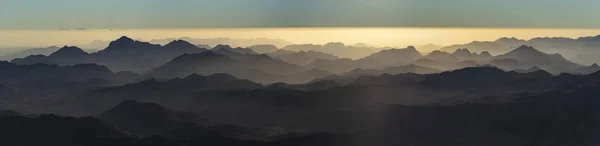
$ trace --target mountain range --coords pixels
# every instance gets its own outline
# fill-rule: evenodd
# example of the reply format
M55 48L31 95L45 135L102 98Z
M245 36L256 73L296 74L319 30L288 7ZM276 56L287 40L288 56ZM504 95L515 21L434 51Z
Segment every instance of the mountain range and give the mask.
M173 41L178 40L182 40L195 44L201 44L210 46L214 46L222 44L225 44L230 45L236 47L247 47L257 45L264 45L268 44L281 47L287 45L291 44L291 43L285 40L277 39L263 38L251 39L240 39L222 38L204 39L185 37L181 37L179 38L172 38L158 39L154 39L149 41L150 43L159 44L166 44Z
M66 46L47 56L43 55L34 55L23 58L13 59L11 62L24 65L29 64L43 63L48 64L69 65L87 63L94 63L105 66L115 71L132 71L140 73L165 63L177 56L187 53L198 53L206 50L205 49L199 48L185 41L177 40L163 46L137 41L124 36L110 43L108 47L97 52L89 54L77 47Z
M363 145L369 141L375 141L379 145L396 145L408 142L418 144L435 145L439 142L411 137L427 136L448 143L461 143L460 138L469 137L481 140L469 145L478 145L498 138L507 140L493 145L513 144L518 145L529 145L533 142L545 145L562 145L560 141L568 141L574 137L593 141L594 133L598 132L594 123L597 101L593 97L596 93L600 77L598 72L586 75L563 74L556 76L542 70L525 73L506 71L493 67L470 67L459 70L428 74L401 73L394 75L387 74L359 76L352 81L325 88L301 88L297 86L273 85L265 86L222 74L208 76L192 75L184 78L165 81L150 80L116 87L108 87L86 92L61 104L53 105L61 108L70 107L78 110L68 109L57 113L80 115L99 114L99 119L131 132L152 135L157 134L169 138L175 135L182 136L201 135L206 134L207 129L218 131L209 135L219 135L229 138L249 133L244 130L234 130L232 134L224 133L224 129L201 125L185 127L185 122L198 123L218 123L238 125L244 127L280 128L305 133L315 133L326 132L347 134L307 135L318 137L337 143L351 142L357 145ZM325 82L320 81L305 84L321 84ZM548 134L530 135L543 131ZM176 130L183 126L185 131ZM180 134L171 133L172 129ZM249 135L261 135L254 132ZM586 125L581 128L575 125Z
M598 36L592 36L575 38L557 37L538 37L527 40L506 37L498 39L494 41L476 41L466 44L460 44L443 47L439 50L450 52L458 48L467 48L475 52L480 52L487 51L494 55L497 55L505 53L517 48L522 45L528 45L537 48L541 48L543 52L552 53L556 53L564 55L568 59L576 63L583 64L591 64L599 62L596 56L600 53L597 49L600 44L600 35Z
M598 64L582 65L559 53L547 51L547 47L566 47L575 42L586 42L578 47L593 47L599 37L565 38L537 38L525 41L514 38L504 38L491 42L476 42L422 53L415 47L378 49L364 44L348 45L340 43L316 44L261 44L272 40L245 40L246 46L205 43L218 40L189 38L154 40L152 44L124 36L108 43L107 47L96 52L87 52L76 46L55 47L35 49L29 52L42 52L0 63L0 141L5 145L122 145L126 146L167 145L185 146L189 145L346 146L446 145L475 146L588 146L600 144L597 138L600 134L600 68ZM237 42L228 38L219 42ZM487 50L500 47L504 50Z

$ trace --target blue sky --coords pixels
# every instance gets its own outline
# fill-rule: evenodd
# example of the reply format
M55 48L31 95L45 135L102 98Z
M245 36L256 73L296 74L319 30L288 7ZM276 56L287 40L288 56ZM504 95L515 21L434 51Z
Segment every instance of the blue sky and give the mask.
M225 28L238 27L242 28L251 27L470 27L545 28L600 28L600 8L600 1L596 0L96 0L0 0L0 29L58 29L81 28L111 29L122 28Z

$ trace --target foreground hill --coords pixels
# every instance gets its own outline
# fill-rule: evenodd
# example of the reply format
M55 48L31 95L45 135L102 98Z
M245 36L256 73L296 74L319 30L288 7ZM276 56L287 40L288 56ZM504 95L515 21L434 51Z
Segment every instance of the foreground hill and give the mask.
M123 146L175 146L198 145L224 145L247 146L260 146L258 145L281 146L294 145L301 140L305 144L320 146L327 146L332 142L332 138L319 135L281 137L281 140L273 141L264 141L246 140L231 138L221 135L219 131L201 127L186 127L183 129L170 132L170 135L161 136L159 135L145 137L141 137L106 123L93 117L83 117L79 118L71 117L63 117L54 115L22 116L15 112L2 112L0 115L0 136L2 136L2 144L18 146L43 145L87 146L93 145L94 146L112 145ZM155 122L155 119L147 119L147 122ZM228 127L222 127L223 130ZM242 128L238 128L243 132ZM145 123L140 121L139 123Z
M399 145L404 144L421 145L524 145L594 145L599 142L593 138L600 132L596 105L600 103L595 97L600 88L597 81L600 77L597 73L586 75L566 75L555 76L543 71L527 73L507 72L491 67L478 67L428 75L408 74L372 76L360 77L348 85L308 91L280 88L265 88L261 87L229 89L224 88L212 89L205 87L176 90L156 90L123 86L100 90L82 95L79 99L90 103L77 103L86 108L93 108L95 104L104 104L107 109L125 99L136 99L156 102L169 108L199 114L204 118L217 123L224 123L255 127L283 127L294 130L312 132L325 132L346 133L339 135L316 135L308 136L318 139L328 139L328 145ZM156 119L168 119L174 115L156 105L127 101L106 112L119 115L126 111L133 112L143 109L156 112L143 112L136 114L157 113L141 117L164 117ZM408 103L428 97L428 102L411 105L398 105ZM162 84L172 84L176 81L170 81L142 87L158 87ZM135 89L144 94L139 95L128 93ZM142 122L134 116L123 116L123 118L134 118ZM108 103L101 102L107 100L115 101ZM123 109L119 106L130 105ZM430 137L425 140L418 137ZM474 77L478 80L467 80ZM175 87L188 87L184 85Z
M132 72L112 72L106 67L93 64L81 64L70 66L63 66L42 64L26 65L18 65L11 63L2 61L0 64L0 109L30 110L29 107L37 107L63 99L80 93L89 90L109 86L116 86L137 81L139 75Z

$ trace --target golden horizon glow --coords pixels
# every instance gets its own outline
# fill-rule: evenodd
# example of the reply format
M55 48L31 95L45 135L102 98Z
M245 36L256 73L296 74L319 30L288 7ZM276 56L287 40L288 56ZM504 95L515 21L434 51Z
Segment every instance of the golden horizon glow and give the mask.
M82 44L86 44L95 40L114 40L121 36L126 36L143 41L148 41L152 39L175 38L185 37L198 38L221 38L244 39L267 38L282 39L295 44L303 44L307 43L320 44L324 44L330 42L342 42L349 45L359 43L363 43L374 46L381 47L385 46L392 47L404 47L408 45L412 45L417 46L426 44L447 45L468 43L474 41L492 41L502 37L515 37L521 39L529 39L537 37L564 37L575 38L585 36L594 36L600 34L600 29L547 29L525 28L215 28L211 29L138 29L116 30L101 29L79 30L0 30L0 46L4 47L29 46L73 45Z

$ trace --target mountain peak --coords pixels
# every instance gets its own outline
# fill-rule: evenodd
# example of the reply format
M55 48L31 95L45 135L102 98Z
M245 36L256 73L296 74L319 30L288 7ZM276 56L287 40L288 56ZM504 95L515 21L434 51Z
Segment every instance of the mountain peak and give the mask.
M520 40L514 37L503 37L501 38L500 38L496 40L497 42L500 41L518 41Z
M596 68L600 67L597 63L593 63L590 67L595 67Z
M538 54L549 55L536 49L531 46L523 45L521 45L521 46L505 54L505 55L508 54Z
M353 45L350 46L356 47L369 48L370 48L372 47L364 43L357 43Z
M114 41L118 42L133 42L134 40L126 36L123 36L118 39Z
M466 48L460 48L456 50L451 54L458 54L465 55L469 55L472 53Z
M228 45L218 44L220 45L215 46L212 50L229 49L227 50L232 49L232 47Z
M172 113L162 106L158 104L154 103L145 102L141 102L133 100L124 100L114 107L108 110L103 112L97 117L103 121L105 121L116 126L126 128L126 130L139 134L144 135L151 135L163 132L167 125L171 124L173 119Z
M345 44L344 44L340 42L330 42L326 44L322 47L330 48L328 47L333 47L331 48L336 47L345 47Z
M417 51L415 47L413 46L407 46L407 48L405 49L409 50L414 51L412 50Z
M183 78L194 78L202 76L203 75L199 75L198 73L193 73Z
M492 56L488 51L484 51L479 54L481 56L490 56L491 57Z
M184 40L175 40L171 42L169 42L169 43L165 45L165 47L169 47L184 48L192 48L196 47L196 46Z
M50 55L50 56L61 55L88 55L88 53L82 50L82 49L75 46L64 46L55 52Z
M83 51L82 49L75 46L64 46L57 51Z
M528 70L534 71L543 70L537 66L534 66L529 69Z
M531 46L523 45L522 45L521 46L517 48L514 50L512 51L539 51Z
M123 36L118 39L110 42L108 47L106 48L116 48L123 47L127 45L131 44L135 42L134 40L126 36Z

